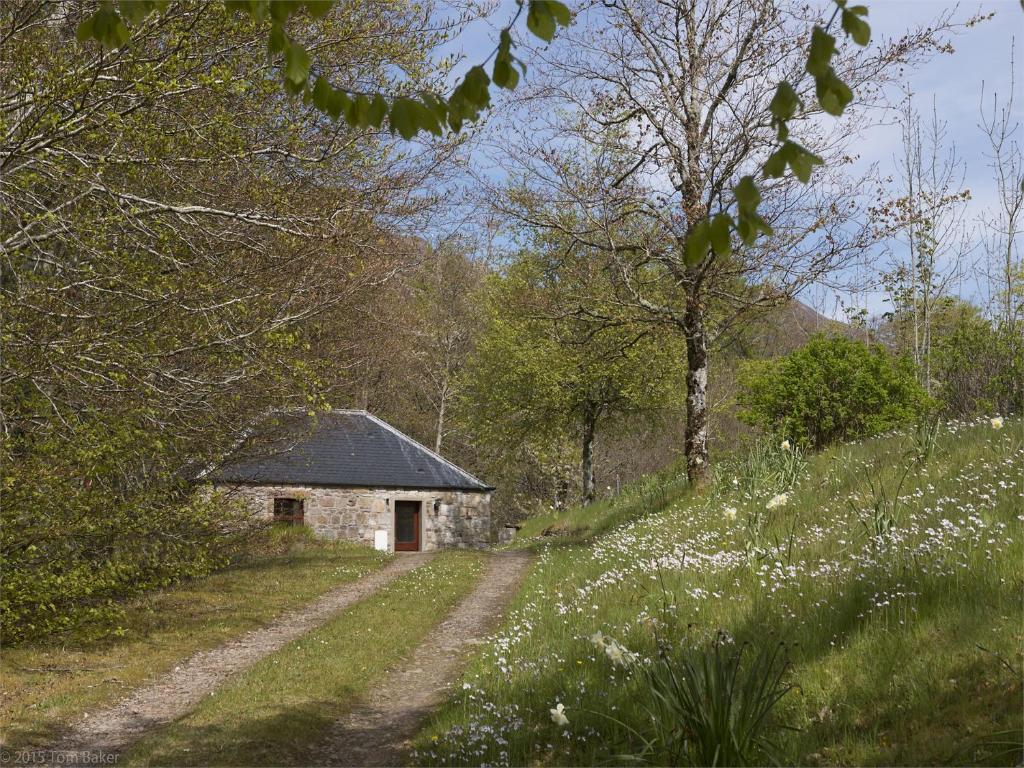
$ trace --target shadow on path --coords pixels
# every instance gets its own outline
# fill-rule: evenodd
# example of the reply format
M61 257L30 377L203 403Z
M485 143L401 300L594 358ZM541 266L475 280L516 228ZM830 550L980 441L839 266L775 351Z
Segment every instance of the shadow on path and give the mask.
M343 585L325 594L310 604L281 616L266 626L249 632L219 647L197 653L169 673L138 689L111 707L93 713L73 726L53 748L52 761L60 762L61 754L84 753L118 754L147 732L186 714L206 695L222 685L227 678L248 668L261 659L323 624L339 611L367 598L396 578L428 562L432 556L428 553L401 554L385 567L355 582Z

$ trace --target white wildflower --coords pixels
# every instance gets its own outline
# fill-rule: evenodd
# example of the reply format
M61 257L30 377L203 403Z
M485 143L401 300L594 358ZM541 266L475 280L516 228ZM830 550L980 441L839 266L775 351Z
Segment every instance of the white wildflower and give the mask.
M783 492L772 497L766 504L766 509L773 509L785 505L789 500L789 493Z
M606 641L605 637L601 631L598 630L590 636L590 641L596 648L601 649L605 647Z
M1002 429L1004 422L1002 417L997 416L990 419L990 423L993 429L997 430Z
M569 724L569 720L564 713L565 709L563 703L557 703L555 708L550 709L551 720L559 726L564 726Z
M606 654L613 664L625 666L633 660L634 655L616 641L610 639L605 648Z
M607 645L605 649L606 653L611 661L617 664L624 663L624 657L623 648L618 643L613 641L613 642Z
M790 451L791 449L791 444L789 440L785 438L781 444L781 449L785 451Z
M726 519L731 521L737 519L738 510L734 507L725 507L723 514Z

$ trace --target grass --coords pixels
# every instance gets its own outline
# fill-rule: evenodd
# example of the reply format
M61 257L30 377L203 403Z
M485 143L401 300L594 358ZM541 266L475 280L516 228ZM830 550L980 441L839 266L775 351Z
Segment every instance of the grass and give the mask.
M663 477L664 494L642 488L614 501L531 520L517 546L534 548L539 554L504 626L471 664L461 688L417 737L415 760L424 765L583 765L625 762L652 752L654 701L644 673L664 647L706 649L721 635L759 651L782 642L790 664L785 678L797 687L782 698L773 715L776 741L781 762L809 765L1019 764L1022 754L1024 535L1024 423L1009 420L999 432L987 423L945 425L933 443L908 432L843 446L810 457L764 448L720 466L714 484L699 496ZM637 661L616 663L598 629ZM878 533L877 518L881 505L893 522ZM569 724L559 725L550 710L562 703ZM767 501L784 493L784 502L768 510Z
M664 507L670 499L682 493L688 487L684 476L680 476L674 468L650 476L625 489L621 496L601 499L585 507L573 507L550 514L534 516L523 521L515 539L509 546L515 549L533 549L549 537L551 543L562 547L585 543L625 522L633 521Z
M71 636L46 643L5 648L0 663L0 742L9 747L46 746L65 725L96 708L112 704L131 689L163 673L198 650L212 647L255 627L261 626L288 610L303 605L336 586L356 579L388 562L386 557L364 546L318 540L307 531L275 529L258 540L249 554L220 572L152 594L131 603L119 638L84 643Z
M471 552L443 552L435 556L430 563L397 579L370 598L347 609L331 621L259 662L204 700L192 713L141 740L125 757L130 765L308 765L319 760L318 748L335 720L349 709L360 694L417 645L472 588L483 569L485 555Z

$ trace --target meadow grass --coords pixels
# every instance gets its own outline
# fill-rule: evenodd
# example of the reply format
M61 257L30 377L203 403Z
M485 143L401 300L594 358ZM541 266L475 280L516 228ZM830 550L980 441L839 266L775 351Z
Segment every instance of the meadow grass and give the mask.
M345 610L329 622L265 658L210 695L192 713L152 733L131 750L123 761L130 765L305 765L319 763L323 740L336 720L353 706L361 693L415 648L426 635L470 591L483 571L485 556L481 552L440 552L426 565L396 579L369 598Z
M662 734L646 673L662 649L705 649L718 638L757 650L781 643L791 664L785 679L797 687L783 697L773 714L781 762L799 764L1019 764L1022 727L1022 588L1024 584L1024 424L1015 419L996 431L987 422L943 425L936 435L895 434L810 455L764 446L719 466L713 486L695 495L669 479L667 493L629 492L624 498L531 521L523 530L534 537L516 543L539 554L504 626L471 664L459 691L418 736L414 758L421 765L585 765L657 760L648 746ZM560 703L567 723L551 712Z
M206 577L186 582L132 601L117 635L97 642L69 636L47 642L5 648L0 663L0 742L11 748L48 745L64 726L92 710L109 705L135 687L162 674L198 650L211 647L267 623L288 610L303 605L336 586L356 579L380 567L390 559L364 546L319 540L306 529L272 529L254 540L252 548L234 564Z

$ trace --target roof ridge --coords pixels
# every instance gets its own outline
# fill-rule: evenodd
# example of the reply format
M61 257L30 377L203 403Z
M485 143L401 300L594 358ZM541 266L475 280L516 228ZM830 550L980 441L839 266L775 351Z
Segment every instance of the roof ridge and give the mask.
M348 411L363 414L376 423L393 433L397 436L416 447L450 467L458 473L484 488L490 488L492 487L431 449L407 435L365 409Z

